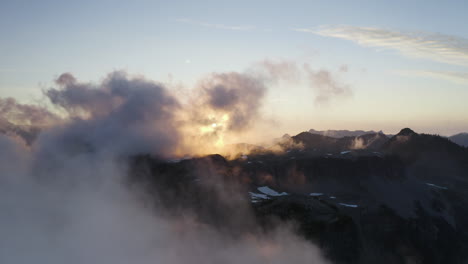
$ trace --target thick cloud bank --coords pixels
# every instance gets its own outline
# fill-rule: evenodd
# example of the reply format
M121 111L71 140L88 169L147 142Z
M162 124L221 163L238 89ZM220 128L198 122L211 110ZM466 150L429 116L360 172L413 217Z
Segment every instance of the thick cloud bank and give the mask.
M121 72L110 73L101 83L84 83L67 73L60 76L56 82L57 87L47 90L46 94L56 109L51 111L35 106L21 105L10 99L0 100L1 119L15 125L23 121L31 125L43 124L42 131L31 145L24 144L20 138L0 135L0 244L0 263L113 263L324 263L317 248L293 233L288 227L278 226L267 232L245 233L235 237L226 235L216 228L198 221L189 210L167 214L164 208L153 205L146 189L128 185L128 159L135 154L150 153L160 158L172 157L186 147L185 133L214 133L213 123L217 122L234 132L247 128L259 114L259 108L266 89L264 83L250 75L235 73L215 74L200 83L197 102L204 102L207 112L213 111L223 113L204 124L187 118L196 104L185 106L161 84L141 78L132 78ZM239 211L250 211L247 207ZM248 206L247 202L238 206Z

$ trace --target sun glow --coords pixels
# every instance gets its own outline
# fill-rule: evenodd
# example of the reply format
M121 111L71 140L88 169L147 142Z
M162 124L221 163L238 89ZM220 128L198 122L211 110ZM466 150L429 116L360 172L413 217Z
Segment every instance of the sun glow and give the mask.
M218 139L215 144L215 146L219 148L223 148L224 146L224 142L223 135L221 135Z
M201 108L200 115L195 118L186 112L180 112L180 121L184 124L181 128L186 136L187 140L184 142L184 146L180 148L178 155L184 155L188 153L192 155L201 155L217 153L226 153L227 149L233 140L236 132L230 130L229 122L230 118L229 114L228 114L223 111L211 111L213 110L202 111L205 109ZM192 122L193 118L200 122Z

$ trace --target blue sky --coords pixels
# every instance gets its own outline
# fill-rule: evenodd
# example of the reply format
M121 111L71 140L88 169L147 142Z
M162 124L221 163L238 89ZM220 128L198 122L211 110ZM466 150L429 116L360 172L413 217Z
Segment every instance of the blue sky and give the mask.
M468 130L468 51L468 3L464 1L174 1L8 1L2 0L0 6L0 97L12 96L26 102L39 98L42 89L49 87L57 76L64 72L71 72L82 81L99 81L111 70L123 70L163 82L177 82L189 87L205 74L212 72L243 71L254 63L265 59L294 61L298 63L307 63L314 69L325 69L352 88L352 96L335 100L326 106L314 106L312 89L290 84L282 84L271 87L264 106L265 119L278 120L278 128L291 133L311 128L322 129L380 129L393 133L408 125L420 132L449 134ZM349 69L345 74L337 71L344 64Z

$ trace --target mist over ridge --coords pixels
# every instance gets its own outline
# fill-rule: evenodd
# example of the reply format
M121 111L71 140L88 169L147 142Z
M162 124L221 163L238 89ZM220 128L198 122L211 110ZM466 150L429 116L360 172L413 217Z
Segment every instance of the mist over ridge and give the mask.
M371 263L385 255L389 263L412 261L423 263L441 263L436 247L453 263L466 259L464 242L468 241L462 226L466 216L463 190L466 186L467 149L437 135L419 134L408 128L388 137L381 131L309 131L274 139L263 145L242 143L242 136L263 120L262 107L270 86L282 82L308 81L318 94L315 103L324 104L351 95L347 89L331 79L332 75L290 62L263 61L242 72L212 73L205 76L182 98L164 84L120 71L111 72L100 82L82 82L70 73L60 75L52 88L44 90L44 95L50 102L50 107L22 104L11 98L1 99L0 171L2 184L0 188L0 210L5 211L0 220L1 240L0 259L2 263L46 262L51 263L129 263L180 263L189 261L195 263ZM394 229L412 234L406 239L396 239ZM386 229L379 230L374 223L385 222Z

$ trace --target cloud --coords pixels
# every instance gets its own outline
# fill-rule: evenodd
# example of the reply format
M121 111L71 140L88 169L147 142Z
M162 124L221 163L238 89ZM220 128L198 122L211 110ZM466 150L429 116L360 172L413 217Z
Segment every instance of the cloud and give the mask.
M41 138L39 144L49 145L47 141L49 136L54 139L50 153L66 152L74 152L79 149L87 149L91 151L111 151L115 153L132 154L144 152L162 155L170 154L179 140L179 134L176 125L175 113L180 107L178 100L161 84L139 77L131 78L125 72L111 72L101 83L85 83L77 81L70 73L64 73L56 81L58 87L50 89L44 92L53 105L64 111L68 116L68 121L66 125L57 127ZM61 141L59 145L55 143Z
M303 68L310 83L311 88L315 91L315 102L318 104L328 104L332 100L338 98L344 98L352 96L352 91L349 85L341 83L332 72L324 69L316 70L311 69L309 65L305 64Z
M325 105L337 100L349 97L352 93L350 86L341 82L338 77L347 72L340 68L335 73L324 69L314 69L308 64L302 65L296 61L283 59L277 60L266 59L253 64L243 72L211 73L200 80L193 91L189 104L183 114L186 126L184 135L191 135L189 141L193 148L206 154L215 149L216 153L232 154L231 150L221 148L229 143L239 142L240 137L255 129L259 129L266 121L262 112L263 103L269 87L275 85L279 86L286 85L296 86L301 84L310 87L310 97L314 99L316 105ZM209 151L204 150L207 146L211 146ZM295 92L283 89L285 93Z
M196 264L209 263L244 263L248 264L261 263L325 263L318 248L296 235L286 226L279 226L264 232L246 232L233 237L215 227L203 223L192 216L189 209L170 214L165 208L149 205L155 202L140 188L130 188L125 182L127 172L122 160L113 160L110 155L96 160L92 153L85 154L85 157L67 157L61 169L48 171L47 175L40 175L31 161L35 159L36 152L16 146L15 142L0 134L0 201L0 210L4 213L0 219L0 262L5 264L24 263L69 263L73 264L90 263L115 264L134 263L192 263ZM244 220L238 212L243 212L242 208L236 207L236 216Z
M56 155L53 153L66 153L71 156L84 151L96 152L103 151L125 155L143 153L151 153L162 157L219 153L224 153L225 141L230 141L242 133L247 133L261 118L261 109L267 89L265 81L254 74L233 72L209 74L203 78L191 89L181 93L175 93L162 84L139 77L132 77L123 72L117 71L111 73L99 83L89 83L78 81L71 73L64 73L56 81L56 86L45 91L45 94L55 108L64 113L66 125L55 127L39 138L38 145L45 155ZM58 144L49 144L50 138L54 138L54 142L62 141Z
M193 138L190 142L203 142L203 145L207 145L205 141L217 143L211 145L220 146L234 137L249 130L257 124L263 122L262 108L264 99L269 87L273 85L283 85L288 84L293 85L303 84L311 88L311 96L317 105L325 105L337 100L352 96L352 88L341 81L338 76L347 72L341 68L334 72L324 69L314 69L308 64L302 65L295 61L289 60L273 60L267 59L253 64L244 72L213 73L200 80L194 91L187 116L187 123L191 123L198 127L199 135ZM203 146L193 146L198 150L203 149ZM224 153L221 149L216 153ZM190 125L190 131L194 131Z
M218 153L232 153L226 148L230 143L239 142L245 136L259 140L261 127L271 122L264 118L262 111L264 100L270 86L287 84L296 85L302 82L311 88L311 96L317 104L324 104L351 94L350 86L340 83L337 75L346 73L342 69L332 72L325 69L318 70L291 60L265 60L250 65L244 72L211 73L205 76L192 88L179 87L176 91L167 88L164 84L149 80L141 76L132 77L121 71L110 72L101 82L82 82L70 73L64 73L56 79L54 87L44 90L45 97L49 99L53 111L33 105L18 104L14 99L0 99L0 121L4 120L4 133L21 137L29 145L37 139L36 147L46 156L58 154L77 155L82 152L111 152L123 155L142 153L150 153L166 157ZM49 122L47 131L37 138L40 129L16 129L12 120L17 120L31 126ZM55 157L59 161L63 157ZM53 138L53 144L49 142Z
M349 66L344 64L345 65L342 65L339 67L339 71L342 72L348 72L349 70Z
M224 30L243 31L249 31L255 29L255 27L247 25L231 25L219 24L209 23L201 21L184 18L179 18L181 19L176 19L177 22L182 23L210 28L220 29Z
M405 56L415 58L422 58L444 63L460 65L468 65L468 39L463 38L456 36L425 32L405 32L372 27L362 27L343 25L338 25L334 26L323 26L316 29L303 29L305 28L293 29L296 31L313 33L319 35L344 39L352 41L362 46L380 48L398 51Z
M260 79L247 73L229 72L231 73L213 73L202 79L197 85L196 90L198 101L194 107L193 113L206 118L197 118L202 124L215 126L219 129L236 132L243 131L252 126L253 122L259 118L264 96L267 90L265 83Z
M443 71L421 70L412 70L408 71L400 70L401 71L396 71L397 74L408 76L418 76L427 77L445 80L448 81L459 84L468 84L468 73L462 72Z
M267 82L276 84L277 82L282 80L293 83L300 81L301 77L301 73L300 68L297 62L289 60L276 60L266 59L261 61L254 64L252 71L258 76L262 78Z
M341 65L337 71L335 72L325 69L313 69L310 65L306 63L302 65L295 61L287 60L271 60L267 59L255 64L251 70L254 73L267 83L273 84L277 84L281 81L294 85L301 83L304 83L314 91L314 99L316 104L319 105L327 104L334 100L348 97L352 95L352 90L350 86L340 81L339 76L348 72L348 65Z
M34 105L24 104L19 103L13 98L0 98L0 122L8 121L10 123L18 125L24 125L45 126L55 122L59 120L59 117L46 109L42 107Z
M205 219L197 218L196 206L185 208L166 208L158 203L160 189L170 193L176 187L161 179L170 166L161 159L175 154L184 136L180 126L195 125L193 120L188 124L180 123L177 113L194 110L189 105L185 105L162 84L140 77L133 77L121 72L112 72L99 82L90 83L82 82L69 73L61 74L54 87L45 91L52 104L63 112L63 119L49 125L29 148L8 136L0 134L0 211L4 212L0 218L0 263L68 263L72 264L91 263L115 264L132 263L248 263L326 263L318 248L295 233L293 227L280 224L266 230L255 219L246 192L237 192L233 185L223 184L222 175L213 164L205 163L200 167L187 168L191 173L198 170L203 180L193 185L203 186L217 194L211 201L226 215L232 216L232 207L236 209L235 221L240 230L226 230L226 217L216 218L216 214L204 214ZM266 88L262 81L251 75L240 73L220 73L210 75L197 86L199 98L210 109L232 115L226 122L234 129L241 129L255 118ZM22 105L13 100L2 99L2 115L18 122L41 123L48 120L49 110L30 105ZM136 155L150 153L154 159L150 166L162 166L160 171L144 166L133 168L132 163ZM170 177L185 190L184 170L178 170ZM136 181L138 172L152 177L138 185L129 183ZM202 204L203 210L210 211L212 207ZM179 196L169 202L177 205ZM196 198L189 192L190 202ZM199 192L200 197L207 192Z
M28 104L23 104L18 102L13 98L0 98L0 133L7 135L23 142L30 146L36 139L41 130L51 126L56 125L62 121L61 117L50 111L44 107L38 105Z

